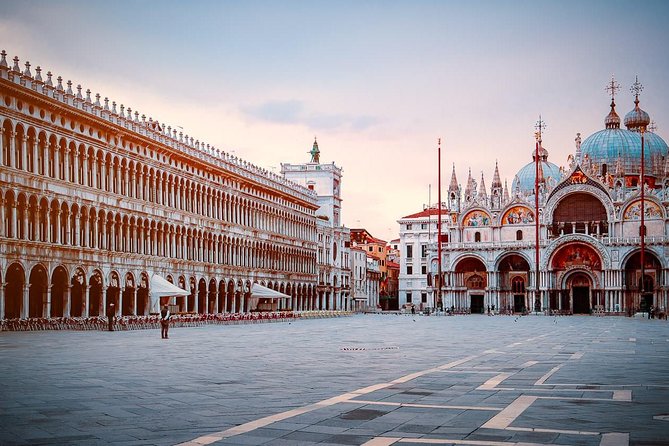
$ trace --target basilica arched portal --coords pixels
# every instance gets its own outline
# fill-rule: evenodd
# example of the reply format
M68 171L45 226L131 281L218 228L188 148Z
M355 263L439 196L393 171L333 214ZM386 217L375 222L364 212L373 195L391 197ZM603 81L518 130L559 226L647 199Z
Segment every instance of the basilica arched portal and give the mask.
M484 312L484 305L486 292L488 285L487 271L485 265L481 259L472 256L466 257L458 261L455 268L454 299L454 306L457 311L468 311L474 314Z
M591 246L582 242L576 242L563 245L554 253L550 263L555 287L550 290L550 310L568 314L587 314L594 310L604 310L603 295L598 278L601 274L602 261L596 250Z

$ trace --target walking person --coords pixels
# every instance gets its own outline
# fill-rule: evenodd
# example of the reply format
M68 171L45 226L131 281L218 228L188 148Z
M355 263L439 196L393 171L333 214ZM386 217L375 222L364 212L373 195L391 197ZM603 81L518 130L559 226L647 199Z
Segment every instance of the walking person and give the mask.
M161 311L160 319L161 331L161 339L168 339L169 322L171 315L167 305L164 305Z

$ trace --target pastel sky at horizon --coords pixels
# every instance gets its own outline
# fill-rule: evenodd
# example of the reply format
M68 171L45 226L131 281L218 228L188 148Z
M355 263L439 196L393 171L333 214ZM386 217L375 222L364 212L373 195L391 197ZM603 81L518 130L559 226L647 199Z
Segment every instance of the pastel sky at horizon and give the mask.
M584 138L603 128L611 99L604 89L613 74L622 87L615 101L620 118L634 107L630 87L636 75L644 86L640 104L657 124L657 134L669 141L669 51L669 2L657 1L423 1L152 1L90 1L0 0L0 49L25 61L73 82L171 126L181 126L188 135L278 173L281 163L306 163L314 136L318 137L322 162L342 166L342 222L349 227L368 229L375 237L390 240L399 236L398 218L420 211L427 202L437 203L437 139L442 138L442 194L446 191L454 164L459 184L465 186L469 169L479 183L483 173L488 192L496 162L510 189L516 172L530 161L534 145L534 126L540 114L547 124L543 140L551 162L564 167L578 131Z

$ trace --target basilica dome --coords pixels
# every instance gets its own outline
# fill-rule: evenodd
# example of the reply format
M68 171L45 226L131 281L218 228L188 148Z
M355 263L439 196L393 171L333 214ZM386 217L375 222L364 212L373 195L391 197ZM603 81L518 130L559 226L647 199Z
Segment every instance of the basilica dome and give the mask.
M533 161L520 169L513 180L512 186L512 190L515 191L519 188L522 193L533 195L534 194L536 170L535 161L535 152L533 152L532 157ZM560 168L547 160L548 156L548 152L545 148L541 147L539 152L540 164L544 179L551 183L556 184L561 178ZM548 180L550 179L555 181Z
M583 141L580 147L581 154L580 159L581 164L585 163L586 159L591 163L600 166L603 172L606 165L606 172L613 172L614 167L620 165L625 175L638 175L640 170L641 144L641 135L638 130L641 126L646 127L650 121L647 113L638 108L638 98L635 102L635 109L628 113L625 118L626 129L620 129L620 121L615 112L615 103L611 102L611 111L605 120L606 128L591 135ZM667 155L669 149L665 141L657 135L651 132L644 132L644 155L646 166L652 166L653 160ZM648 174L652 174L649 168Z

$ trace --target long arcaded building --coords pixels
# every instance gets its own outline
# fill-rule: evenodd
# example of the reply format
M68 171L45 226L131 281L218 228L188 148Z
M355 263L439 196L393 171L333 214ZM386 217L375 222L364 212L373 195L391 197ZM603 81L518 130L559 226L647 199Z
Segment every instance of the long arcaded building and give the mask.
M20 68L17 56L8 65L4 49L0 62L0 320L13 318L103 315L112 302L118 315L140 315L149 313L151 279L158 274L191 294L176 301L180 311L200 313L251 311L251 286L257 283L292 296L281 303L281 307L297 310L315 309L320 305L316 292L316 223L317 197L315 192L199 141L138 112L75 86L29 65L28 61Z

